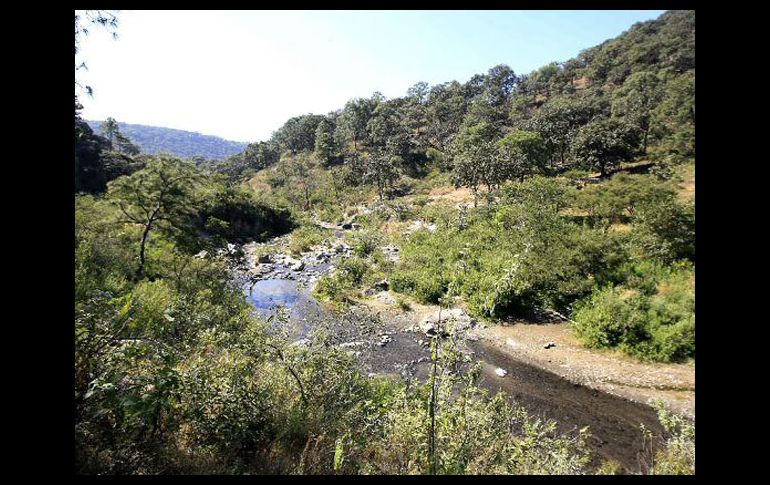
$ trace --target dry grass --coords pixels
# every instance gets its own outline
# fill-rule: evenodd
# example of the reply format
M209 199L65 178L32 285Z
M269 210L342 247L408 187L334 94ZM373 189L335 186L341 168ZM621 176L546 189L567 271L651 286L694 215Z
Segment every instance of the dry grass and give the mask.
M678 167L677 174L681 177L681 181L678 185L679 190L678 193L681 199L688 201L693 201L695 197L695 164L689 164Z
M473 192L470 189L465 187L455 188L451 186L440 186L431 190L429 194L431 201L444 200L457 204L472 204L474 200Z
M574 85L576 89L584 89L587 87L588 83L588 78L584 76L580 78L573 81L573 85Z

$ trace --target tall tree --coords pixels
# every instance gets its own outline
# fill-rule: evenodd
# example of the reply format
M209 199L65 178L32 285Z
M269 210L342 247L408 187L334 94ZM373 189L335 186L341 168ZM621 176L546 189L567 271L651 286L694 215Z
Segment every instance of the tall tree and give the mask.
M266 142L263 141L249 144L243 154L244 162L247 167L256 170L261 170L277 162L280 157L280 148L275 142Z
M301 151L313 151L315 147L315 134L318 125L324 117L321 115L308 114L289 119L282 127L273 134L272 140L280 146L282 150L287 150L293 153L297 153Z
M81 117L79 113L83 106L78 103L76 96L75 103L74 122L75 148L74 152L75 160L75 192L101 193L105 190L108 179L101 154L109 148L109 142L104 137L94 134L91 128Z
M302 189L304 210L310 210L311 206L311 196L317 182L313 174L314 164L311 156L307 153L299 153L295 155L289 155L282 157L277 168L283 179L289 183L298 185Z
M656 74L646 71L635 73L628 77L622 86L613 91L611 108L613 116L625 118L629 122L639 125L642 135L642 151L646 152L647 148L648 134L650 133L653 109L661 102L663 94L661 87L661 82Z
M449 151L453 137L457 134L465 116L468 103L464 94L463 86L459 83L455 82L433 86L430 91L426 108L426 128L427 140L430 146L444 153Z
M102 135L109 141L110 149L121 154L132 155L136 155L140 153L140 149L121 131L118 123L113 117L108 117L101 125L100 130Z
M537 169L543 170L547 161L547 152L541 136L536 132L516 130L511 132L497 142L499 162L506 179L511 178L517 178L521 180L530 175Z
M602 176L606 176L611 168L619 165L622 161L630 159L636 154L639 144L640 133L637 127L616 118L601 118L587 124L578 132L571 147L573 156L577 160L579 165L589 170L599 170Z
M373 96L369 99L363 98L354 99L347 102L338 120L336 133L340 140L346 145L348 141L353 143L353 153L357 152L361 143L366 143L367 139L367 125L377 105L380 101L380 96Z
M332 164L336 158L337 153L337 149L334 137L334 125L328 118L324 117L318 125L316 129L315 138L315 148L314 152L316 157L324 166L328 166Z
M108 117L102 124L100 130L102 135L109 141L111 149L115 149L118 133L120 132L118 124L116 120L112 117Z
M162 155L150 160L146 168L128 176L119 178L108 184L108 198L118 207L125 218L121 222L140 224L143 228L140 244L139 265L136 275L138 280L144 277L146 264L146 247L151 230L161 223L173 226L181 224L194 213L194 205L191 200L192 190L200 175L191 164L169 156Z
M398 176L396 168L400 161L399 157L391 154L386 149L375 148L371 154L365 154L361 157L360 162L363 166L364 176L365 180L373 182L377 186L380 203L384 200L385 189L392 184Z
M464 124L453 143L455 184L470 188L474 195L474 206L478 205L478 192L482 184L486 184L490 190L493 184L498 182L499 173L494 166L497 161L497 150L494 142L497 132L494 126L486 122L474 123L468 123Z
M661 142L669 152L684 157L694 156L695 152L695 72L691 71L667 81L664 98L655 110L653 115L655 126L660 130Z
M542 136L551 159L556 161L557 168L565 168L571 142L577 131L597 114L598 108L592 103L583 99L558 98L546 103L535 115L530 123L531 130L538 132ZM556 168L553 163L548 168L550 172L554 172Z

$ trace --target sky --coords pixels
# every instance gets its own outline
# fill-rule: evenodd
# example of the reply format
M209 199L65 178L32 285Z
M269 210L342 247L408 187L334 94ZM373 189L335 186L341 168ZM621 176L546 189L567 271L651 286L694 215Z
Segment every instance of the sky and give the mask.
M265 140L289 118L308 113L324 114L343 107L350 98L369 97L377 90L388 98L404 96L408 88L423 80L431 85L456 80L462 83L498 64L507 64L518 74L525 74L551 62L562 62L629 29L634 23L658 17L663 11L644 10L580 11L149 11L119 11L118 40L102 29L93 26L82 41L76 62L86 61L87 71L80 70L77 78L94 89L94 98L80 95L84 119L101 120L111 116L120 122L159 126L198 132L244 143Z

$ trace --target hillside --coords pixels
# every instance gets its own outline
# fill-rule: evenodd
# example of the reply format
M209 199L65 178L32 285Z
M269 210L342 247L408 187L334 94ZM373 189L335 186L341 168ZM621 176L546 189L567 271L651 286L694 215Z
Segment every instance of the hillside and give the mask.
M695 474L695 11L669 11L654 20L636 23L619 36L526 74L500 63L464 82L416 83L402 97L388 98L377 92L325 114L302 114L287 120L269 139L248 144L225 157L193 147L195 137L224 140L186 132L114 122L84 122L75 101L75 469L78 474L375 474L392 475ZM128 138L151 154L152 147L175 154L141 155ZM230 45L248 48L236 37Z
M226 140L219 137L181 130L137 124L119 123L120 130L141 148L142 153L153 154L164 152L184 158L191 158L195 156L199 156L209 159L221 159L238 153L245 149L247 143ZM99 134L102 121L85 120L95 132Z

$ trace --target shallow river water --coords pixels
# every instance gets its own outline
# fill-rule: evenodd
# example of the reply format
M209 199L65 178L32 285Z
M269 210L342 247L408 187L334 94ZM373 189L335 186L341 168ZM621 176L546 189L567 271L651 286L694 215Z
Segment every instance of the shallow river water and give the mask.
M618 461L627 471L639 472L639 454L644 446L640 424L658 434L663 432L652 407L573 383L548 371L520 361L481 340L463 342L466 351L475 360L483 362L484 370L480 385L494 393L503 391L513 401L527 408L531 413L557 421L559 431L568 432L588 426L592 436L589 443L601 458ZM360 309L344 313L336 312L315 300L310 290L295 279L271 278L243 284L248 300L263 317L274 314L278 306L284 307L288 314L289 328L285 328L291 339L308 338L320 322L331 322L336 344L346 344L361 351L358 355L371 373L391 374L424 379L428 377L430 353L427 348L419 343L420 334L402 331L403 326L388 318L382 318ZM498 367L505 369L509 372L503 379L494 374ZM388 342L381 344L383 338Z

